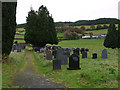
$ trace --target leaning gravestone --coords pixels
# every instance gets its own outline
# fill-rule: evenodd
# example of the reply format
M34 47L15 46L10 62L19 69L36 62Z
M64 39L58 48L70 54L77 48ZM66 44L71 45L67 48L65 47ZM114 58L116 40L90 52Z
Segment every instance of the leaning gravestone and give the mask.
M71 70L76 70L81 69L79 66L79 56L75 54L72 54L69 58L69 68L66 69Z
M53 70L61 70L61 62L58 60L53 60Z
M97 53L93 53L93 55L92 59L96 59L97 57Z
M102 59L107 59L107 50L105 48L102 52Z

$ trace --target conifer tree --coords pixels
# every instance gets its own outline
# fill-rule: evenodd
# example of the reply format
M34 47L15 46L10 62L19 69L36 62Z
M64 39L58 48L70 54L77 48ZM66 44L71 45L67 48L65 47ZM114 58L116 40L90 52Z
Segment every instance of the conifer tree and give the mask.
M111 49L117 48L117 40L118 42L117 37L117 31L115 25L116 24L110 24L107 35L104 41L104 46L108 48L113 48Z
M36 47L42 47L46 45L47 43L52 44L58 44L57 34L56 33L55 26L52 16L49 16L49 12L45 6L44 8L43 4L38 10L36 13L34 10L32 10L30 11L27 18L27 23L25 28L26 30L25 36L25 40L26 42L31 44Z
M14 37L16 30L16 12L17 2L2 2L2 55L5 56L10 54L12 48L13 40L14 42Z

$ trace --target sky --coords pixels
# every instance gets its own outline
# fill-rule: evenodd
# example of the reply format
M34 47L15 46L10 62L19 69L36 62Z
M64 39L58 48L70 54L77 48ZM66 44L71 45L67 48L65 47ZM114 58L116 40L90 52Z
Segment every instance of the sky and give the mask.
M57 22L62 21L62 22L66 21L70 22L68 21L74 22L80 20L92 20L100 18L118 18L118 3L120 0L17 0L17 4L16 19L17 24L27 23L26 22L26 18L28 15L29 10L30 12L30 8L32 5L33 10L37 11L41 5L42 5L46 6L51 16L51 13L54 20L54 22Z

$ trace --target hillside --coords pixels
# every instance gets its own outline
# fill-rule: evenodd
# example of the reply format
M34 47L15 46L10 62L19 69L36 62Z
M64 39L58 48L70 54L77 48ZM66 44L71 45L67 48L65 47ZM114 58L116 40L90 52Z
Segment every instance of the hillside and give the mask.
M87 25L91 25L104 24L108 24L113 23L118 24L118 23L120 20L119 20L115 18L98 18L100 19L90 20L79 20L75 22L55 22L55 25L58 26L74 26ZM18 24L17 27L17 28L21 28L25 27L25 25L26 23L22 24Z

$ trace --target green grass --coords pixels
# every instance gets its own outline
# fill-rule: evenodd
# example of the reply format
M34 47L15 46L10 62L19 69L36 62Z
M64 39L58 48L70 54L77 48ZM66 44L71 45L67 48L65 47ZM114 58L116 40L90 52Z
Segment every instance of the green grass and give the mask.
M46 60L43 59L44 54L38 54L34 52L33 53L36 63L37 66L39 71L38 72L45 75L47 77L51 78L52 81L55 81L59 83L63 83L64 81L64 85L68 86L66 87L77 88L118 88L118 54L118 50L116 49L108 49L106 48L108 52L108 59L101 59L101 53L104 48L103 43L104 39L82 39L78 40L68 40L60 42L58 45L63 47L67 47L71 48L75 46L75 47L84 48L89 48L90 50L88 53L88 58L86 59L82 59L80 54L80 64L81 70L70 70L72 71L67 70L68 65L62 65L62 70L58 70L54 71L52 69L52 61ZM92 59L92 53L96 53L98 54L98 58L96 59Z
M25 41L23 40L18 40L14 39L14 43L16 41L18 41L18 43L25 43Z
M15 35L15 38L23 38L24 40L24 35Z
M57 37L63 37L63 33L57 33Z
M15 72L21 71L19 70L21 69L23 65L25 60L24 60L26 56L26 52L21 51L23 52L20 53L17 53L15 50L14 54L12 51L11 53L8 60L8 63L3 63L2 66L2 88L9 88L10 87L14 88L16 87L12 87L12 82L11 78Z
M102 29L100 30L89 31L85 31L85 33L87 33L92 32L94 36L95 35L102 34L107 34L108 29Z

